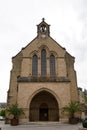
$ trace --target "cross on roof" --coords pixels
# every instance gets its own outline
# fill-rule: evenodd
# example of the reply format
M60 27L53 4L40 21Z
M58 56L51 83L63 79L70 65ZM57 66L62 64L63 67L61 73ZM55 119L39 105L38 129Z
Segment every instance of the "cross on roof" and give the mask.
M42 18L42 21L45 21L45 18Z

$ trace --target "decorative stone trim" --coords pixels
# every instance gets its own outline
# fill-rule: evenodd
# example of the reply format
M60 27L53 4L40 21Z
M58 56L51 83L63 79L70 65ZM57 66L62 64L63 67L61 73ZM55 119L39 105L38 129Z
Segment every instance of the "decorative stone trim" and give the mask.
M70 80L68 78L64 77L34 77L30 76L32 77L18 77L17 80L19 82L70 82Z

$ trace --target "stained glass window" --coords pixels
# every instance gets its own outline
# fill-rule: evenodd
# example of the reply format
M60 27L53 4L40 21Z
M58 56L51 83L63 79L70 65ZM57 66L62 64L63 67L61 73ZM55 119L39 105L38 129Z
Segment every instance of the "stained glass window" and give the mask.
M41 52L41 74L42 76L46 76L46 50L44 48Z
M32 58L32 74L33 76L37 76L38 72L38 59L37 55L34 55Z
M50 57L50 74L51 76L55 76L55 56L52 54Z

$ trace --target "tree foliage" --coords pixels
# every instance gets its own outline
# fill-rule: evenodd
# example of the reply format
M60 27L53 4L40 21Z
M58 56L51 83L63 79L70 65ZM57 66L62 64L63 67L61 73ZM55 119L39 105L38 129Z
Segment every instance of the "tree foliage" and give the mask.
M6 110L1 110L0 112L0 116L5 117L6 113Z
M82 95L83 98L85 103L87 104L87 94Z
M18 107L18 104L13 104L10 106L9 107L7 110L7 113L8 111L10 115L11 114L15 117L13 118L18 118L18 116L22 115L20 114L24 114L24 113L23 109Z
M74 114L77 112L81 111L81 107L80 107L79 103L73 101L71 102L66 106L63 108L64 111L69 112L70 117L74 117Z

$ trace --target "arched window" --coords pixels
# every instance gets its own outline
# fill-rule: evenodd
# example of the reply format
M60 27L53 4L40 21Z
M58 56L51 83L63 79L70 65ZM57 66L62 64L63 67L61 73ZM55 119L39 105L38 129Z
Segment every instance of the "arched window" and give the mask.
M41 74L42 76L46 76L46 50L44 48L41 52Z
M34 55L32 58L32 76L37 76L38 72L38 59L37 55Z
M51 76L55 76L55 56L52 54L50 57L50 74Z

